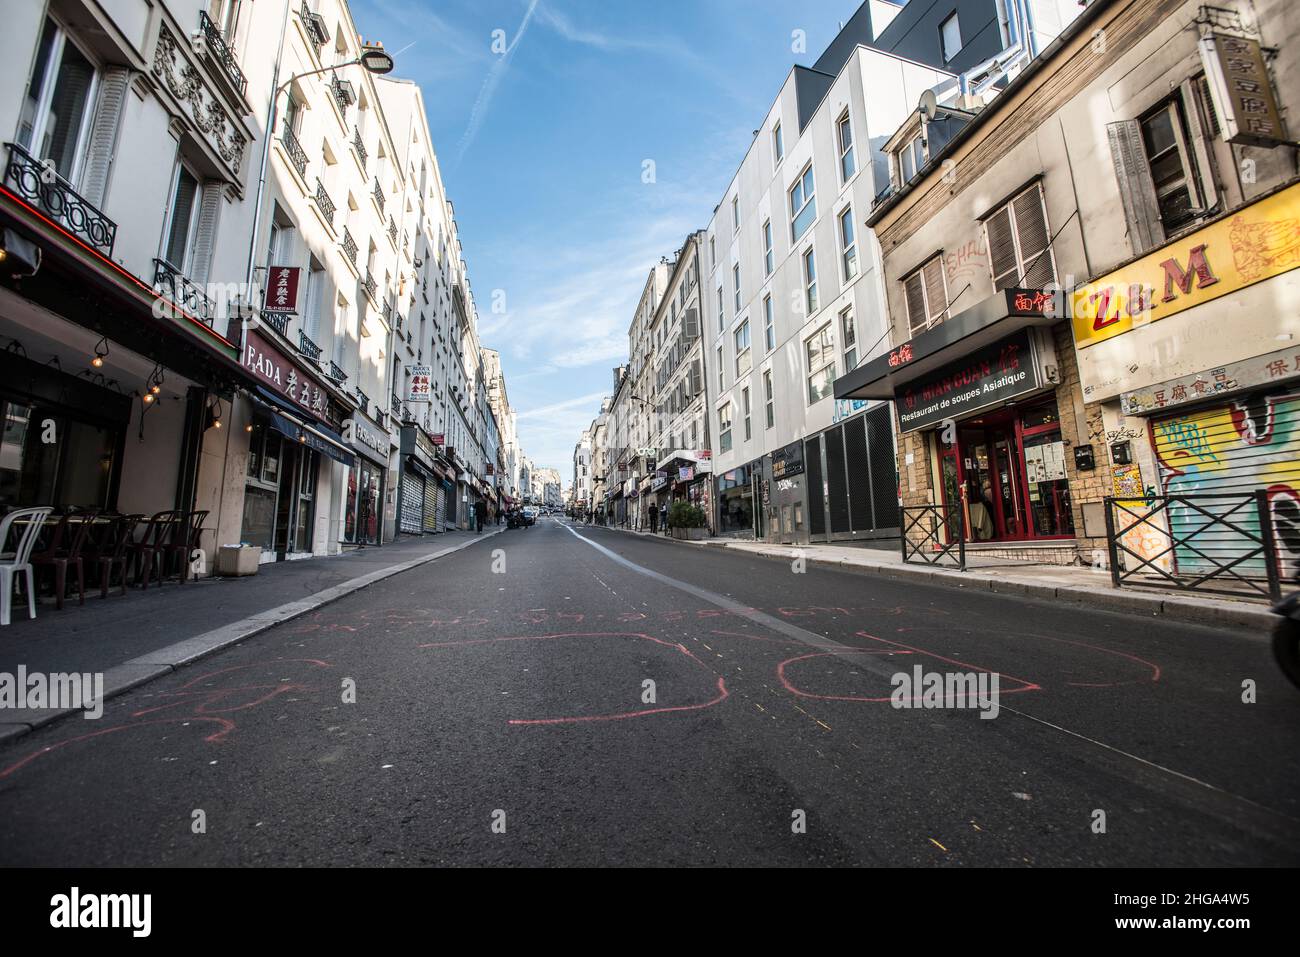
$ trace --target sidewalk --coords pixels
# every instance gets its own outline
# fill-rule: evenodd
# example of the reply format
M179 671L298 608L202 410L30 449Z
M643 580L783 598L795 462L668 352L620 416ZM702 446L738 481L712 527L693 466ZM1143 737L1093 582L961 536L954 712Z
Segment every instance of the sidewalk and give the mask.
M616 531L694 547L722 548L791 561L801 556L808 564L828 566L899 580L908 580L1086 604L1092 607L1143 615L1160 615L1172 620L1248 629L1267 635L1276 620L1265 602L1218 597L1202 597L1134 587L1114 588L1108 571L1091 567L1033 564L967 552L967 571L903 563L901 550L896 541L883 548L857 544L815 544L798 546L722 538L692 542L608 525Z
M352 550L338 556L264 564L255 576L240 578L206 578L180 585L174 581L143 591L129 587L125 596L113 589L105 600L88 587L84 607L71 598L59 612L52 603L38 603L36 620L27 619L26 607L15 605L11 626L0 629L0 673L14 674L20 664L30 673L103 673L106 699L148 680L336 600L363 587L488 538L504 530L505 525L486 527L481 535L461 530L399 540L395 543ZM61 712L0 711L0 741L59 717Z

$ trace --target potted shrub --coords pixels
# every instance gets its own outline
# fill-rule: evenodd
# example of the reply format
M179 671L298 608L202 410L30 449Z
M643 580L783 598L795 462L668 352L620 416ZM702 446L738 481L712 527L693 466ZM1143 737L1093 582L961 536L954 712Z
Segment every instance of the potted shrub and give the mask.
M703 509L686 501L678 501L673 503L669 511L668 520L673 538L689 540L701 540L707 537L707 517Z

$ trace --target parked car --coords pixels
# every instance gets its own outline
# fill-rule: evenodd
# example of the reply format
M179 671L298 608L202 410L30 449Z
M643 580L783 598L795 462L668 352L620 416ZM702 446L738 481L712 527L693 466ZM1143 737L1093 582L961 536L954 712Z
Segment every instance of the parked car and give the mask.
M539 511L533 506L525 506L522 511L522 514L525 524L529 526L534 525Z

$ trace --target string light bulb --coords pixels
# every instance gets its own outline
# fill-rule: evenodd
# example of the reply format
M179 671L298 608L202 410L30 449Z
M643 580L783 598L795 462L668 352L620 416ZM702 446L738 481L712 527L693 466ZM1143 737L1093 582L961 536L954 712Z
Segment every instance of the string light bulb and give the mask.
M94 346L94 355L91 360L91 365L97 369L103 367L105 358L109 353L106 337L101 337L100 341Z

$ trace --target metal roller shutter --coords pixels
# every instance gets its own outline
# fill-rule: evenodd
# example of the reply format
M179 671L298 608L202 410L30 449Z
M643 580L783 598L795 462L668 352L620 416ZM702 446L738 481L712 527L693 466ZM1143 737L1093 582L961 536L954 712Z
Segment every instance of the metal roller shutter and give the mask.
M881 404L863 415L867 438L875 529L899 529L898 476L890 407Z
M858 532L874 530L871 488L871 465L868 454L864 417L857 416L844 425L852 528Z
M821 445L820 436L808 439L805 445L805 459L808 482L808 525L811 536L824 536L826 532L826 522L823 497L823 477L821 457Z
M831 530L833 534L850 532L850 526L848 492L845 466L844 439L841 428L830 429L825 435L827 456L827 482L829 486L829 506Z

